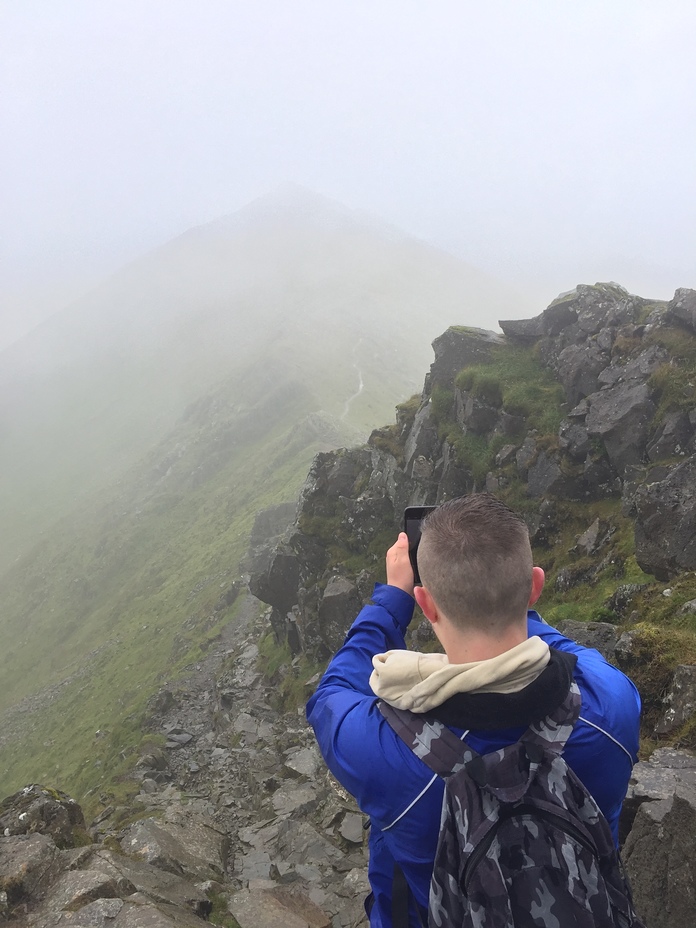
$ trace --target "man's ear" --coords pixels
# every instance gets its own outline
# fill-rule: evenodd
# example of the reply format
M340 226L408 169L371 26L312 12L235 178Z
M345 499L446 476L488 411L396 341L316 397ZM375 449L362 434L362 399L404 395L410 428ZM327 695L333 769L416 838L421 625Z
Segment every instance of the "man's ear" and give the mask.
M531 607L537 602L542 592L545 581L545 575L542 568L535 566L532 572L532 584L528 606Z
M438 620L439 616L437 607L427 588L420 586L415 586L414 591L414 597L417 603L428 620L434 625Z

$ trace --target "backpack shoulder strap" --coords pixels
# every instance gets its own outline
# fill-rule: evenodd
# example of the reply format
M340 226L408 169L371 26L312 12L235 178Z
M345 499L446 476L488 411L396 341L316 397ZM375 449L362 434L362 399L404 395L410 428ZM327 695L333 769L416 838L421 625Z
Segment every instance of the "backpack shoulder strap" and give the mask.
M381 700L377 704L379 710L392 729L404 742L430 769L445 779L476 760L481 756L459 739L442 723L428 714L417 714L406 710L398 709Z
M544 752L548 752L554 755L560 755L564 748L571 734L574 725L579 717L582 699L577 683L573 680L566 696L562 703L552 712L544 718L530 725L520 739L532 759Z

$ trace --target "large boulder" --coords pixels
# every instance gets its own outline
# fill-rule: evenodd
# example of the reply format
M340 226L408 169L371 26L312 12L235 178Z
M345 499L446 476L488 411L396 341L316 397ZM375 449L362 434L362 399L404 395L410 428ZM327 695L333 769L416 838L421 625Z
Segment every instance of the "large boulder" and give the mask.
M82 810L78 803L62 791L35 784L32 784L3 800L0 806L0 834L7 836L37 833L50 836L59 848L65 848L88 842L85 822Z
M589 436L599 438L603 441L610 461L621 477L629 466L641 463L645 456L645 448L655 410L649 387L645 383L631 384L618 384L611 389L592 394L588 399L590 405L585 421Z
M264 569L250 575L249 584L250 591L259 599L273 606L283 613L290 611L297 602L297 598L300 576L300 567L297 555L291 550L287 544L282 543L277 545L268 558Z
M430 370L430 384L451 387L456 376L464 367L490 362L493 349L502 342L502 337L496 333L478 328L452 327L432 342L435 358Z

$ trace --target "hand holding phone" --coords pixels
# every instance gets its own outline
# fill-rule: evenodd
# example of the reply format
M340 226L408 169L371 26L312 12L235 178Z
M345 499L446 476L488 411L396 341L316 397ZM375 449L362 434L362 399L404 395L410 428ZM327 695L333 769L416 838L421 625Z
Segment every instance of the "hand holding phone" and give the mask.
M421 581L417 564L417 551L421 536L421 523L424 518L437 507L435 506L420 506L418 507L407 507L404 512L404 530L408 537L409 545L409 556L414 576L414 581L415 585L420 585Z

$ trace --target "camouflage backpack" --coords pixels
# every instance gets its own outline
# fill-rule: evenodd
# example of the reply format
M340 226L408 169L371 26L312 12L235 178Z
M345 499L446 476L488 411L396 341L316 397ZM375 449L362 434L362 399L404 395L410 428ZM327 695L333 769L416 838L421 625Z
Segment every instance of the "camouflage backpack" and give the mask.
M478 755L431 715L418 715L379 703L380 712L411 750L445 780L442 816L430 892L429 928L645 928L634 912L630 891L608 823L590 794L560 755L580 712L581 696L574 682L564 702L545 719L532 725L516 743L486 755Z

